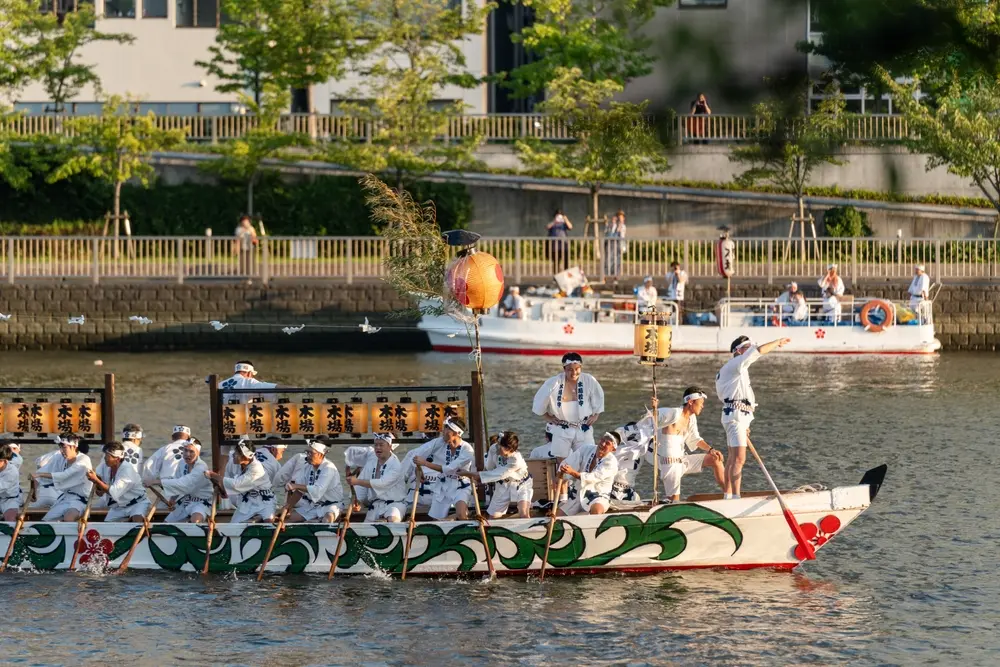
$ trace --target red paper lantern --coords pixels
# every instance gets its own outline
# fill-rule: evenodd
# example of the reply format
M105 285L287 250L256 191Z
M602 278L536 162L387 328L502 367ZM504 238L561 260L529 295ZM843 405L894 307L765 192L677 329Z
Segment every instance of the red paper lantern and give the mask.
M497 259L486 252L472 252L466 256L458 258L449 268L446 275L446 284L459 303L473 310L487 310L498 304L504 292L504 278L502 269Z

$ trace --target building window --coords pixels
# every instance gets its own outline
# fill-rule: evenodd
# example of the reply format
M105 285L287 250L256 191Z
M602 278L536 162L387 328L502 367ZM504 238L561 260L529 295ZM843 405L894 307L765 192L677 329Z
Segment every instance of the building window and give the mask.
M104 14L105 18L135 18L135 4L136 0L105 0L104 7Z
M681 8L726 8L728 0L679 0L678 5Z
M821 0L811 0L809 3L809 32L811 33L822 32L819 13L818 12L818 7Z
M143 18L167 18L167 0L143 0Z
M77 11L82 5L93 5L93 0L42 0L39 4L42 13L51 13L64 14L70 12Z
M218 28L219 20L219 0L177 0L176 9L176 27Z

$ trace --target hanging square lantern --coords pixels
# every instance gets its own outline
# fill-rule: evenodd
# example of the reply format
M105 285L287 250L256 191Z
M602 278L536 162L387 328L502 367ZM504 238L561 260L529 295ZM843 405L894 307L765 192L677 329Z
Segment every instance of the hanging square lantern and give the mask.
M262 438L273 432L272 404L267 402L251 402L246 405L246 427L248 435Z
M297 424L297 428L295 432L304 436L314 436L321 432L319 426L321 422L321 412L311 399L304 399L303 403L293 406L293 410L296 414Z
M291 403L290 399L284 398L272 404L272 423L273 433L283 436L290 436L294 433L298 433L298 416L299 412L297 405Z
M12 402L4 405L4 422L6 431L15 434L47 434L55 432L54 406L44 398L39 398L35 403L26 403L20 398L14 398Z
M222 433L224 438L230 439L234 439L247 434L247 421L246 404L240 403L238 399L235 399L228 404L222 406L221 414L222 418Z
M370 432L370 407L359 397L353 397L350 402L344 404L344 432L356 435Z
M670 356L672 340L672 329L669 325L669 320L666 313L654 313L643 314L636 325L634 332L634 356L639 357L639 363L643 365L659 365L665 363Z
M395 404L389 402L387 397L383 396L378 396L375 402L372 406L372 415L371 413L373 432L389 432L394 430L395 424Z
M401 432L405 435L410 435L420 429L420 420L421 414L419 410L419 404L415 403L409 396L400 397L400 401L393 406L393 430Z
M419 421L418 430L423 433L436 433L441 431L444 419L444 404L438 402L437 396L427 396L425 402L421 402L418 409Z

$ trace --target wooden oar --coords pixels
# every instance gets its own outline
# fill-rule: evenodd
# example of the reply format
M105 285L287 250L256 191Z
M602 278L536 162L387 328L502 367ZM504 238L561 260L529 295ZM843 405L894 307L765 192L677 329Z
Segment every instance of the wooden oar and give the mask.
M345 518L340 527L335 555L328 574L328 581L333 578L338 564L342 545L346 536L346 532L349 527L354 507L357 501L356 496L355 487L350 485L351 498L349 506L347 509ZM352 476L348 469L348 476Z
M404 552L404 560L401 580L405 580L408 567L408 562L410 550L412 542L412 537L415 526L415 519L419 497L420 488L423 480L422 468L417 465L416 472L415 489L413 499L413 505L410 518Z
M799 524L785 502L777 486L769 474L761 459L748 437L747 442L748 447L755 458L776 496L785 518L796 540L806 555L805 560L815 560L815 549L805 536Z
M202 573L202 575L207 575L209 570L211 548L212 548L213 535L216 525L216 512L220 493L217 487L213 494L213 498L208 525L208 529L206 539L206 547L205 551L206 555Z
M127 569L135 550L145 534L149 529L149 524L156 510L156 503L153 502L133 542L129 551L116 572L118 574L124 573ZM153 487L149 487L158 498L163 499L162 495L155 491Z
M541 565L540 580L544 581L552 538L557 515L558 506L563 490L566 485L566 480L560 477L555 498L553 504L550 522L548 528L545 550Z
M26 514L31 503L35 499L37 481L31 477L29 494L18 516L2 565L0 565L0 573L4 572L12 555L15 543L25 521Z
M68 571L74 571L83 541L84 534L89 517L92 502L96 493L96 485L92 485L92 489L84 510L78 522L78 536L74 551Z
M274 548L279 535L284 529L286 517L288 513L301 498L302 494L297 492L287 499L281 513L268 548L259 570L257 578L258 583L262 580L267 565Z
M485 520L482 516L478 495L476 480L472 479L471 482L477 522L481 538L484 548L491 579L496 578L496 572L491 551L490 551L484 524Z

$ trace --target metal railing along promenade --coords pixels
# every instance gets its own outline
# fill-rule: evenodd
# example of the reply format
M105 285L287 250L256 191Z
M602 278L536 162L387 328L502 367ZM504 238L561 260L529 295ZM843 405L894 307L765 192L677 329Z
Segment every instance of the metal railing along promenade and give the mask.
M8 237L0 239L0 280L11 284L41 280L70 280L100 282L251 280L265 284L271 281L329 280L347 283L378 280L386 277L385 257L416 250L378 237L262 237L257 245L244 252L231 237L134 237L115 240L104 237ZM852 283L910 280L914 264L924 264L934 281L969 281L1000 280L1000 249L996 240L829 238L809 240L778 238L735 238L736 250L735 279L775 283L824 275L828 263L836 263L843 278ZM716 239L635 239L624 242L578 237L563 239L515 237L497 237L480 240L478 248L499 258L509 285L529 281L551 281L553 274L566 267L579 266L593 282L614 279L636 282L648 274L661 281L674 260L679 262L692 279L716 278Z
M546 114L471 114L451 116L438 140L459 140L479 137L489 143L509 143L519 139L532 138L550 141L565 141L573 139L570 128ZM680 115L670 127L663 127L666 143L680 145L698 143L737 143L747 141L760 129L759 119L750 115ZM368 141L377 135L379 122L346 116L326 114L286 114L278 121L276 130L305 134L317 141L347 140ZM215 143L241 137L260 124L257 117L244 114L222 115L163 115L154 117L160 129L183 129L188 142ZM904 117L893 115L849 114L845 141L852 143L899 142L907 137L908 129ZM0 129L6 129L15 136L26 137L36 135L68 135L72 133L67 122L75 116L47 114L43 115L18 114L0 120Z

